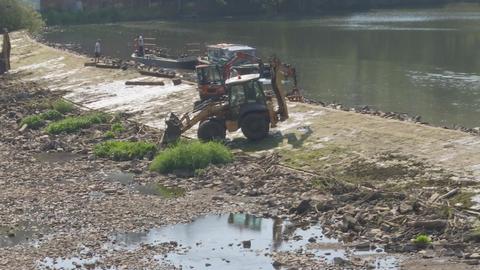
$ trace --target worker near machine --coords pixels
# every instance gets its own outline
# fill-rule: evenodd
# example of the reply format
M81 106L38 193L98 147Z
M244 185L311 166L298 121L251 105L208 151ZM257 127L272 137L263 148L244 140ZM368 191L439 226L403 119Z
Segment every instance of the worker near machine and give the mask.
M141 33L138 37L137 41L138 45L138 50L139 56L143 57L145 53L144 46L144 39L142 34Z
M11 43L8 30L9 29L5 28L3 30L3 40L2 51L0 55L0 74L2 74L6 72L11 69L10 63L11 47Z
M95 59L95 63L98 63L100 61L101 53L101 46L100 39L97 39L96 44L95 42L94 53Z

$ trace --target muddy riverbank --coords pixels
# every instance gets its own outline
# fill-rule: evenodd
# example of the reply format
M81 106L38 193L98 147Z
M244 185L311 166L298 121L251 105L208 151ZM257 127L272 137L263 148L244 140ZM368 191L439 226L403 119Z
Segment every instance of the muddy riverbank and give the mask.
M31 82L23 83L9 76L0 80L2 109L1 114L1 192L2 223L0 255L4 269L38 268L43 269L72 269L77 265L82 268L137 269L170 269L169 264L183 262L182 257L197 252L202 264L217 269L224 267L236 268L235 259L247 249L251 249L259 265L287 269L291 267L320 268L359 268L394 269L413 256L396 254L402 252L419 253L418 248L410 244L410 239L425 229L401 221L424 218L449 220L447 216L437 216L434 205L427 207L404 191L386 192L288 168L282 166L278 155L269 155L257 158L238 153L232 165L209 168L190 178L151 173L147 170L149 159L118 162L97 158L92 153L95 145L106 140L105 135L112 123L98 125L71 135L48 135L41 129L28 129L19 122L27 116L44 112L47 104L61 97L63 92L51 92ZM182 232L172 233L169 238L150 231L170 224L187 223L204 214L213 217L205 226L226 226L231 230L237 226L246 226L243 230L252 231L251 235L241 234L232 238L220 235L218 242L209 243L202 233L182 238ZM459 260L476 263L467 256L475 251L475 246L458 241L466 231L459 217L447 233L444 228L433 228L434 246L428 250L430 258L462 253L461 259L453 257L447 259L454 262ZM117 120L126 128L116 139L134 141L141 140L156 142L160 135L159 131L129 121L119 114ZM215 261L215 254L197 250L204 240L207 249L231 249L221 261ZM249 212L251 216L227 214L224 218L211 216L217 213L242 213ZM173 196L168 195L172 188L185 190ZM86 113L76 108L69 116ZM191 239L184 247L181 239ZM260 255L253 251L267 248ZM409 164L413 171L416 166Z
M377 186L374 182L361 185L335 177L298 171L281 165L279 156L274 154L258 157L237 153L234 164L204 170L194 177L164 176L148 172L149 159L118 162L95 157L93 150L95 145L109 139L105 137L112 123L97 125L70 135L47 135L43 129L32 129L22 126L21 120L30 115L44 113L50 103L63 96L63 92L51 92L33 83L23 83L7 76L1 79L1 165L0 194L2 217L0 255L4 269L38 268L43 269L73 269L77 267L88 269L171 269L171 264L178 265L196 254L200 259L201 266L192 262L199 270L208 265L212 269L237 269L239 257L251 254L259 266L286 269L301 267L305 269L332 268L349 268L396 269L406 261L415 265L439 257L459 267L478 263L476 243L462 241L471 231L461 210L443 208L449 205L434 192L443 193L454 186L420 186L404 190ZM126 115L116 115L117 119L125 128L115 139L129 141L158 141L160 131L127 120ZM417 163L405 157L394 166L392 178L398 181L427 174L444 177L444 173L429 165ZM206 214L206 228L222 226L232 234L231 238L220 235L218 242L209 242L202 231L192 223L192 232L182 239L183 229L160 229L170 224L187 223ZM434 242L425 251L411 244L411 239L421 232L429 232ZM236 226L245 226L242 230L252 233L235 235ZM72 116L88 113L77 108L67 115ZM244 212L254 215L230 214L222 217L215 214ZM343 168L344 172L355 169L353 162ZM220 254L208 253L210 249L219 250ZM173 231L165 237L162 230ZM183 192L170 192L180 188ZM225 255L222 249L230 249ZM426 257L416 262L417 257Z
M18 33L14 37L14 71L0 79L1 124L0 197L1 223L0 268L17 269L75 267L106 269L172 269L182 254L200 254L202 267L229 267L228 256L252 252L266 265L282 269L355 268L393 269L403 266L407 269L437 269L438 265L453 269L475 269L480 261L477 229L478 206L475 202L479 189L479 138L463 133L305 104L290 104L293 119L283 124L261 143L249 143L233 133L227 145L236 152L235 161L229 165L208 168L193 176L162 175L149 172L150 156L134 161L114 161L96 157L93 152L95 145L111 139L112 121L94 125L73 134L48 135L43 129L26 129L20 122L27 116L47 113L48 105L64 96L83 106L68 112L67 116L86 115L86 109L109 112L125 129L115 136L117 140L158 142L163 117L168 111L189 108L197 93L191 85L156 87L126 87L123 81L141 77L133 71L101 70L82 67L86 58L43 46ZM235 236L213 244L195 234L209 233L200 228L204 226L227 230ZM192 237L173 239L167 232L185 232L186 228L169 226L179 223L190 223ZM205 249L229 250L229 254L217 261ZM411 243L420 234L427 234L431 240L423 247ZM273 248L279 243L287 248ZM251 233L237 235L239 230Z

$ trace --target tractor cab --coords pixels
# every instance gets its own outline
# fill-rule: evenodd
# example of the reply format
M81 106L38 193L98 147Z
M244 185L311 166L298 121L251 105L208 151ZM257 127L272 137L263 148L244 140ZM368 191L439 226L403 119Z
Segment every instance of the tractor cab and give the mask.
M225 123L227 130L232 131L238 130L240 128L246 137L253 140L258 140L267 136L270 128L270 112L273 111L271 104L268 104L267 98L265 95L262 84L259 80L260 76L259 74L250 74L232 78L226 81L226 88L229 98L228 100L229 108Z
M224 85L224 81L222 72L220 71L220 67L216 65L200 65L196 67L197 78L200 95L202 101L211 97L215 97L220 96L225 92Z
M227 88L227 92L229 96L230 116L231 119L237 119L241 118L246 113L253 110L258 111L266 111L266 100L262 85L259 79L259 74L250 74L232 78L226 81Z

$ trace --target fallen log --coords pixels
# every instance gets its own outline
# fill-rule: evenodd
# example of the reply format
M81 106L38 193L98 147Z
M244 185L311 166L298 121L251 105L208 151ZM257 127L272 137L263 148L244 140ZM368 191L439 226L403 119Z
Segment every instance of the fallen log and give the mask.
M421 228L426 230L443 231L447 226L449 221L440 219L438 220L419 220L412 223L413 227L417 228Z
M98 68L109 69L120 69L121 67L121 65L115 64L99 63L98 63L94 66Z
M166 84L162 81L127 81L126 80L125 85L128 85L133 86L131 85L140 86L163 86Z
M452 197L456 195L460 190L460 188L454 188L454 189L443 195L438 198L438 200L447 199Z

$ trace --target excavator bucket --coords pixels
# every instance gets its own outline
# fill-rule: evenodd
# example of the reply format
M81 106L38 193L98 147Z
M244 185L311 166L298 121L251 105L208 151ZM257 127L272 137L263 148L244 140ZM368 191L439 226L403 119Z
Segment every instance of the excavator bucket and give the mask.
M173 113L171 113L169 117L165 122L166 124L166 128L161 140L161 145L166 145L176 141L181 137L182 131L182 123L180 119Z

